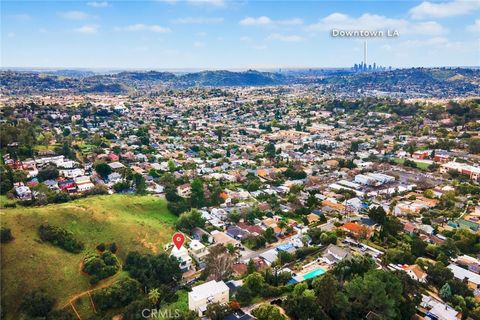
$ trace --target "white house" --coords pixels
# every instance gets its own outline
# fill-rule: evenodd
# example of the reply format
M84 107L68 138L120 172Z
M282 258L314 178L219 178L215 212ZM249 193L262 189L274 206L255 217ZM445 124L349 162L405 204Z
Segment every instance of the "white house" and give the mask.
M229 287L222 281L217 281L213 280L208 282L192 288L192 291L188 293L188 305L190 310L197 312L199 316L203 315L207 308L208 304L213 303L227 304L229 301Z
M189 245L189 251L192 256L199 265L201 269L204 267L204 260L205 258L209 253L208 249L198 240L192 240Z
M186 272L192 268L192 259L189 255L188 250L183 246L178 249L175 245L172 250L171 255L172 256L176 257L179 261L179 266L182 272Z
M85 170L84 170L80 168L76 168L74 169L64 169L60 170L60 174L62 175L66 178L75 178L81 176L82 176L85 174Z
M15 192L16 192L18 198L22 200L31 200L32 198L32 193L29 187L25 186L19 186L15 188Z
M77 187L77 190L80 192L88 191L94 187L94 184L90 181L90 177L86 176L79 176L81 177L76 177L74 181Z

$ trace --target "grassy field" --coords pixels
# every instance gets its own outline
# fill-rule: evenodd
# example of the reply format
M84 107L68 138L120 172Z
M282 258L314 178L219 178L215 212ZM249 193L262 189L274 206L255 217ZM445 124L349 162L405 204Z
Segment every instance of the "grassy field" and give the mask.
M25 293L35 288L43 288L57 299L57 306L63 306L75 295L92 288L88 282L88 277L80 272L81 262L87 251L95 250L96 244L116 242L119 248L117 254L122 262L129 251L158 252L162 250L162 245L170 240L177 217L169 212L166 206L166 201L156 197L147 196L110 195L86 198L63 204L49 205L42 207L2 209L0 215L0 225L11 228L14 239L11 243L1 245L1 298L7 314L6 319L18 319L19 302ZM85 252L78 254L72 254L50 244L40 242L38 234L38 226L44 222L63 227L70 231L85 244Z
M429 164L424 162L415 161L416 164L418 169L425 170L427 170L429 166ZM403 164L405 161L405 159L401 158L394 158L395 163L403 165Z

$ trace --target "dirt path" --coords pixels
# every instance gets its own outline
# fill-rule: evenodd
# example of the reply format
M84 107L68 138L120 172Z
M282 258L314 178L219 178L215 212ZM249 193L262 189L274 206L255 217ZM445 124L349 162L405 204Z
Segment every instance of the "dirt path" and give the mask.
M114 275L113 276L108 278L101 281L94 287L76 294L70 297L68 301L63 307L64 308L71 304L72 304L79 298L96 290L108 287L109 286L120 276L121 272L121 270Z

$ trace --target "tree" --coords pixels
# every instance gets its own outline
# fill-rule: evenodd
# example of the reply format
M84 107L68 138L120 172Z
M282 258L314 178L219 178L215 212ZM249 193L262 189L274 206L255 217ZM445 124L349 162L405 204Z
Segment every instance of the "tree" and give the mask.
M360 275L360 276L364 274L375 267L375 263L370 256L355 256L349 259L344 259L337 263L333 271L334 275L339 279L341 283L345 280L349 279L356 275Z
M252 293L253 295L257 295L261 293L265 286L265 282L264 278L260 273L256 272L253 273L248 275L244 280L244 285L248 287Z
M236 291L235 296L239 303L243 306L249 305L253 298L253 294L250 289L246 286L242 286Z
M192 207L199 208L205 206L205 198L203 181L197 178L196 180L195 178L191 184L191 203Z
M175 163L171 158L169 161L168 159L167 166L168 164L168 169L170 172L174 172L176 170L176 166Z
M209 248L209 254L205 258L205 265L204 274L210 279L219 281L228 278L232 274L233 270L233 264L234 262L232 256L228 252L225 246L220 244Z
M380 206L375 206L377 207L373 207L368 210L368 215L370 219L383 226L386 223L387 217L385 210Z
M129 252L125 261L124 270L128 272L132 278L136 279L144 286L148 288L163 288L162 285L170 286L172 287L176 285L181 278L182 274L179 265L178 260L172 256L168 256L165 252L155 256L148 254L144 255L137 252Z
M480 139L468 139L468 149L470 153L476 154L480 153Z
M450 269L446 268L444 264L441 262L436 262L438 263L428 265L427 274L427 280L433 284L438 288L443 285L450 280L453 279L453 273Z
M100 177L105 180L106 179L108 178L108 174L109 176L112 172L112 170L111 168L107 163L102 161L103 162L97 162L94 166L95 170Z
M253 260L254 259L250 259L247 264L247 274L251 274L255 272L256 270L255 264Z
M39 289L41 290L35 290L29 293L24 296L22 302L21 307L21 311L32 317L45 317L52 309L55 303L55 299L48 295L45 290Z
M73 313L68 310L55 310L51 312L50 312L47 317L47 320L76 320L77 318Z
M320 307L316 299L315 295L313 291L308 289L307 285L304 283L300 283L295 286L293 291L287 298L284 302L283 306L287 314L291 317L295 319L306 319L325 320L330 319Z
M124 278L119 280L112 285L108 287L93 291L92 298L96 307L100 310L104 311L116 308L125 307L133 301L137 299L141 292L141 286L139 282L133 279L129 278Z
M153 304L156 306L157 306L160 299L160 293L158 288L153 288L149 290L148 294L148 298L151 302Z
M292 262L295 258L296 257L292 254L286 251L281 251L278 253L277 260L279 265L283 265L287 263Z
M317 298L319 302L322 307L327 313L331 311L334 307L336 302L337 289L338 283L334 276L329 272L322 277L318 279L314 280L313 285Z
M275 148L275 144L271 142L269 142L266 146L264 150L265 153L267 158L271 159L275 158L276 151Z
M186 233L190 233L191 230L196 227L203 228L205 225L205 221L206 221L202 216L202 215L198 210L194 209L192 209L192 210L188 212L182 213L177 221L176 226L179 230Z
M447 283L445 283L441 288L439 294L441 298L445 301L449 301L452 296L452 292L449 284Z
M272 243L276 241L278 239L275 236L275 234L273 228L269 227L263 232L263 236L266 240L267 242Z
M55 165L52 165L50 164L38 172L37 178L38 178L40 182L42 182L48 180L52 180L57 179L59 175L59 171Z
M135 173L133 176L133 182L135 186L135 190L136 194L145 194L146 192L146 184L145 179L141 174Z
M399 307L402 295L402 285L398 278L391 272L380 270L371 270L363 276L356 276L344 286L344 293L349 303L348 312L350 318L355 319L363 319L370 312L374 312L379 315L383 319L399 319L400 315Z
M252 314L256 319L261 320L284 320L285 316L282 315L280 311L276 306L267 304L263 304L258 307L253 310L252 309Z
M214 303L208 304L205 312L205 316L209 319L214 320L222 320L228 315L230 311L227 305L222 304L215 302Z

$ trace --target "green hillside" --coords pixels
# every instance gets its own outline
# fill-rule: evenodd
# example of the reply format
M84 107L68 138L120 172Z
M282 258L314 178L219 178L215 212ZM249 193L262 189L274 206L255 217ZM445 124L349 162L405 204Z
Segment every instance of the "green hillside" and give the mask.
M118 249L117 255L122 261L129 251L157 252L162 250L162 245L170 240L177 217L168 211L165 200L151 196L110 195L86 198L68 203L28 208L1 209L0 217L1 225L10 228L15 239L9 243L1 245L1 296L7 319L18 319L19 303L26 292L36 288L43 288L57 298L57 306L62 307L74 296L91 288L87 276L81 273L81 263L87 251L94 251L97 244L116 242ZM42 243L38 234L38 226L44 222L64 228L73 233L77 239L85 244L85 251L76 255L48 243ZM109 279L96 285L104 285Z

